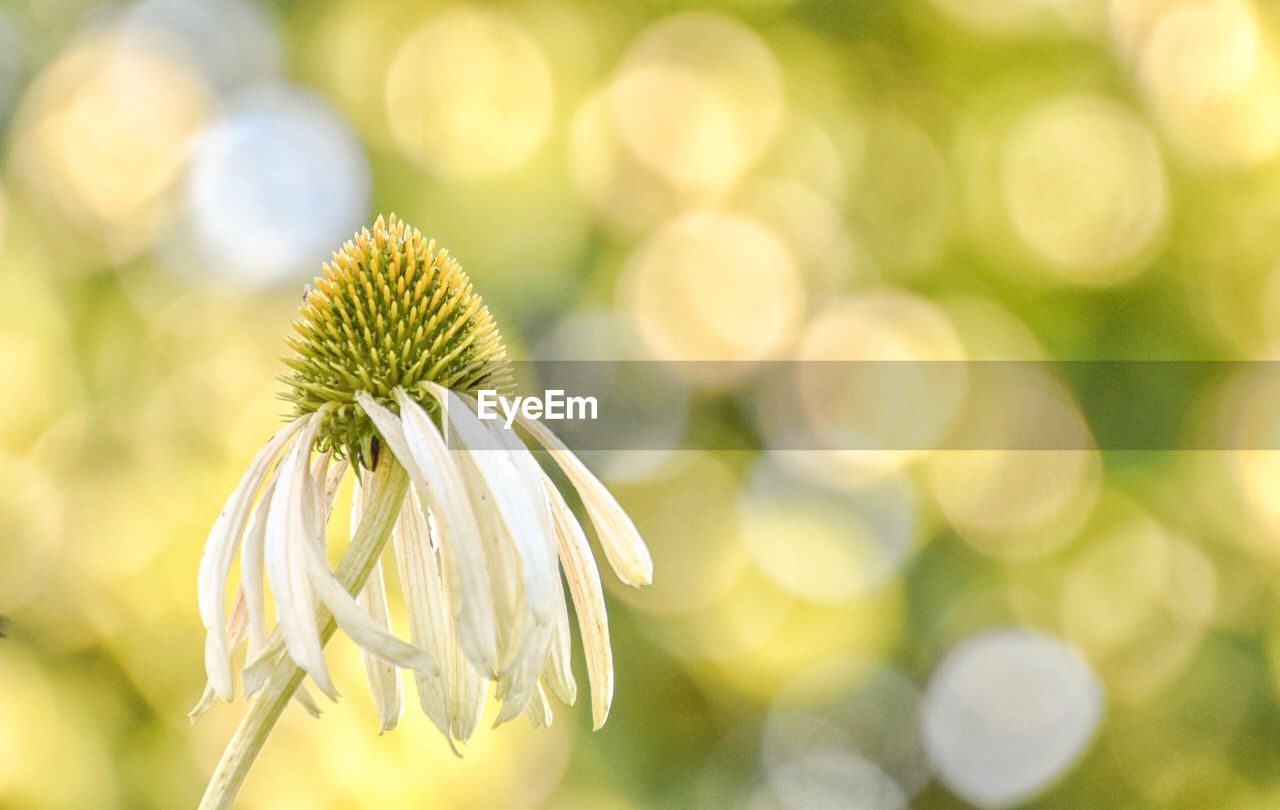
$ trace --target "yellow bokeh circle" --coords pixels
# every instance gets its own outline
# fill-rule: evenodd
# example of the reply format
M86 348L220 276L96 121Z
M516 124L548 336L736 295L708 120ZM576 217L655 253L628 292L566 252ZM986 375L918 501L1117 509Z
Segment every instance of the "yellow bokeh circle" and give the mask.
M400 46L387 73L385 89L386 116L394 141L405 155L432 172L454 179L482 179L512 170L528 160L548 136L554 103L553 82L547 58L539 44L519 26L499 13L477 9L459 9L445 13L427 23Z
M715 385L740 378L746 371L740 363L776 358L792 339L801 317L805 298L804 281L792 257L780 239L757 221L714 210L700 210L688 213L662 227L636 249L625 268L622 289L625 306L650 354L665 361L731 361L732 365L684 367L694 384Z

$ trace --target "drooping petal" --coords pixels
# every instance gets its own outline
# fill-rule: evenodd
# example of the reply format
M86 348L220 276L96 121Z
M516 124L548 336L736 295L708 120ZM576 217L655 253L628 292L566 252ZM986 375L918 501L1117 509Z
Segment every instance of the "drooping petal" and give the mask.
M251 614L247 606L246 591L242 584L231 611L231 618L228 625L228 648L233 651L244 638ZM187 714L192 725L211 708L217 697L211 683L207 683L198 704ZM293 697L313 716L318 717L320 710L304 687L300 685ZM263 668L261 678L255 682L245 673L245 697L251 697L259 690L268 671ZM252 525L249 531L253 532Z
M229 651L234 651L244 637L247 623L247 612L245 597L245 592L242 585L238 590L231 609L227 632L227 647ZM188 713L189 721L193 724L212 707L217 698L217 694L213 687L211 682L207 681L201 697L197 704Z
M494 723L494 727L518 718L536 697L540 676L547 666L552 636L552 623L534 627L519 655L508 669L499 674L496 693L502 703Z
M458 644L457 623L451 620L457 613L451 604L454 597L447 583L448 577L443 568L438 566L438 575L445 585L438 590L443 606L444 627L451 633L444 642L444 671L448 681L449 735L459 742L467 742L479 727L486 698L489 694L489 674L479 670ZM443 527L429 511L425 518L429 536L435 539L436 554L442 554L447 542L442 537Z
M446 670L449 674L450 700L449 706L450 724L450 733L455 740L464 743L468 742L479 725L487 697L489 681L488 672L480 671L456 643L446 649ZM457 615L452 606L456 600L466 598L465 594L457 593L446 577L442 582L447 616Z
M540 492L541 469L526 448L508 432L480 420L461 396L431 382L424 385L441 404L462 445L461 462L478 515L496 517L490 537L503 541L516 552L521 577L515 605L506 605L511 611L504 640L497 681L498 695L503 702L496 723L504 723L520 715L533 697L550 649L558 572L549 538L553 530L550 516ZM491 553L491 562L505 551L501 542Z
M438 430L425 411L402 390L396 389L406 443L414 464L422 475L423 485L417 487L422 502L430 508L439 530L434 537L440 544L443 573L450 590L467 597L453 601L453 618L460 644L466 653L482 672L492 672L496 666L496 621L490 575L479 527L467 491L464 477Z
M319 718L322 712L315 700L305 686L300 684L293 696L293 700L299 704L308 714L315 718Z
M332 456L332 451L325 451L317 455L310 467L312 479L311 484L312 489L308 493L309 502L316 520L323 526L325 520L323 515L326 505L323 495L327 492L326 483L328 479L329 464Z
M511 541L505 524L495 510L486 509L476 513L490 577L495 619L496 653L495 666L485 672L493 673L509 667L529 630L536 622L530 614L523 596L523 576L521 559L515 544ZM466 463L462 465L470 496L479 505L490 502L492 498L473 465Z
M380 720L380 734L395 728L402 713L401 681L396 667L381 660L362 649L362 657L374 704ZM382 564L379 560L373 570L357 601L371 619L380 627L390 633L390 620Z
M607 617L602 587L596 565L584 533L572 511L550 479L544 479L544 488L555 523L560 559L574 604L583 646L592 700L593 726L597 730L603 726L608 716L614 689L614 678Z
M380 721L380 733L385 733L396 726L402 713L402 685L397 668L362 650L362 661L370 687L374 705ZM382 564L380 559L375 565L369 579L357 599L358 603L379 626L390 630L390 619ZM352 499L350 526L351 537L355 538L363 513L363 491L359 476L355 481Z
M552 634L550 651L543 677L546 684L561 702L567 705L572 705L576 702L577 689L571 666L571 634L568 613L562 586L557 576L557 585L560 592L557 600L555 619L552 625Z
M271 499L279 478L279 470L268 483L260 502L245 533L241 555L241 589L247 613L248 645L245 661L252 661L260 655L266 646L266 623L263 573L264 559L264 544L268 513ZM247 667L243 675L245 696L252 696L260 690L265 681L265 677L251 677Z
M435 383L424 383L425 387L441 405L451 426L467 451L460 455L479 473L477 483L483 483L488 495L488 507L500 516L521 556L522 566L525 570L523 582L529 609L540 622L550 621L552 612L553 584L549 573L555 570L544 539L549 527L549 518L537 493L537 478L530 479L531 467L537 463L524 450L524 459L504 439L503 434L478 418L459 395Z
M285 648L283 632L278 623L269 635L265 644L256 656L247 657L243 673L243 678L246 685L246 696L253 696L264 685L269 674L276 661Z
M281 626L277 625L256 654L251 650L247 657L243 675L246 686L246 696L253 696L265 682L279 656L285 649L285 640ZM336 493L348 463L345 459L330 468L327 473L323 500L307 495L313 502L311 506L312 514L317 511L317 501L323 504L321 525L326 524L334 503ZM311 472L313 481L308 493L315 489L315 481L319 479L319 467ZM323 535L318 535L316 542L323 544Z
M304 544L303 555L310 587L333 616L338 626L364 650L391 664L428 673L438 671L435 663L427 652L395 636L372 619L337 579L325 558L318 532L323 532L323 523L316 527L313 522L313 538ZM320 512L327 510L327 503Z
M540 683L536 689L536 694L530 702L524 712L533 727L537 729L549 727L552 722L552 710L543 688Z
M490 679L477 671L468 659L460 655L454 658L452 682L456 690L452 698L453 709L450 733L457 742L465 743L470 740L479 726L482 717Z
M424 712L446 737L453 749L449 712L448 685L445 678L447 649L453 642L441 589L441 583L429 537L427 521L415 496L411 494L406 498L393 532L394 546L410 621L411 639L417 644L431 651L440 668L436 673L415 676L419 700Z
M229 650L226 643L226 584L237 545L243 532L254 500L262 486L272 463L286 444L303 425L308 417L300 417L283 426L255 456L244 476L229 497L208 536L198 575L198 601L202 622L206 630L205 660L207 673L218 695L229 702L235 694Z
M280 472L280 479L274 491L268 516L264 558L268 580L276 599L279 625L287 652L297 665L309 674L320 689L334 701L338 696L323 657L323 647L316 624L316 605L307 574L307 551L315 548L315 517L309 494L312 481L308 464L310 450L322 416L314 414L309 417L302 436L286 458Z
M475 610L492 611L495 642L504 652L503 659L509 661L511 656L504 651L515 651L525 623L520 594L521 565L513 544L503 541L507 528L493 508L474 509L481 495L472 486L482 489L492 504L492 498L474 466L457 464L458 454L447 454L439 468L440 472L435 487L425 474L433 465L419 465L409 448L402 420L361 391L356 399L369 416L396 457L405 459L404 465L414 479L415 487L429 504L457 488L456 476L461 475L467 501L465 506L457 506L456 498L450 503L440 500L440 514L456 515L458 524L462 526L461 541L453 545L463 554L464 543L474 544L474 538L479 535L491 586L487 592L481 585L478 598L467 592L467 602L476 605ZM485 649L486 658L475 661L485 674L497 668L496 655L488 656ZM422 440L430 443L429 432L424 430ZM455 553L451 558L460 562L465 558ZM468 526L472 523L476 524L475 533ZM451 530L443 533L453 538Z
M551 430L539 421L520 414L518 418L520 423L552 457L564 472L577 491L595 528L605 554L617 576L627 585L638 586L651 584L653 569L651 556L633 522L604 485Z
M197 703L188 713L189 722L193 725L213 706L218 697L216 692L211 684L207 682L201 697Z

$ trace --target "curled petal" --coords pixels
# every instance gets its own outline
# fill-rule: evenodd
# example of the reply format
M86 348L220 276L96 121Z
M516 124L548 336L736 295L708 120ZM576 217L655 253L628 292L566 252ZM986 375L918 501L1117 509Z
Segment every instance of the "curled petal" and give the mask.
M397 668L362 650L362 661L370 687L375 709L379 717L381 734L391 730L397 725L402 712L402 686ZM387 601L382 563L380 559L375 565L368 581L356 600L373 620L381 626L390 630L391 625ZM355 539L363 514L363 487L358 474L354 480L349 525L350 537Z
M310 584L315 593L332 614L339 627L364 650L391 664L432 674L437 670L435 663L427 652L398 638L379 625L360 606L334 575L323 555L321 545L316 542L304 542L303 555Z
M244 476L229 497L208 536L199 571L198 601L202 621L206 629L205 661L207 673L217 694L224 700L231 700L235 696L226 626L226 584L235 551L248 519L250 510L274 460L287 443L310 417L299 417L281 428L255 456Z
M315 718L319 718L322 713L319 706L304 685L300 684L293 696L293 700L299 704L308 714Z
M538 420L527 418L520 414L519 422L557 462L577 491L595 528L610 565L621 580L628 585L639 586L651 583L653 571L652 559L634 523L603 484L557 436Z
M582 639L592 700L593 727L598 730L607 720L614 689L614 678L607 616L599 574L585 535L574 514L550 479L544 479L544 489L554 519L560 559L574 604Z
M478 474L477 483L482 483L487 491L489 508L498 513L519 552L523 571L524 596L530 610L540 623L549 621L552 613L552 582L549 573L555 571L544 539L549 527L549 518L541 501L537 496L536 478L531 480L531 465L537 466L526 450L519 448L524 457L503 440L502 435L478 418L459 395L435 383L426 383L425 387L440 403L467 452L461 454Z
M362 649L362 657L374 704L380 720L380 734L393 729L397 724L402 712L401 684L397 668ZM389 632L390 622L382 565L378 560L357 601L375 624Z
M536 693L523 712L535 729L550 727L553 717L552 710L543 688L540 683L536 689Z
M207 683L200 699L196 705L189 711L188 716L189 721L192 725L211 708L216 701L218 696L212 685Z
M468 478L478 515L496 517L489 537L501 540L491 550L491 562L514 550L521 576L514 602L507 602L509 620L506 629L497 681L499 697L504 701L497 720L498 724L518 717L534 697L538 680L550 651L556 598L559 582L551 539L551 519L540 490L542 473L529 451L511 434L480 420L463 397L434 383L424 385L443 406L449 425L454 428L464 448L461 465Z
M309 420L301 438L285 459L280 472L280 480L273 494L268 518L264 557L268 579L276 599L280 630L289 656L312 677L318 687L334 701L338 696L323 658L323 647L316 624L316 605L307 574L307 550L315 548L315 515L308 494L312 480L308 468L308 458L321 418L313 413Z
M428 523L414 495L406 498L393 533L393 541L410 621L411 639L432 652L440 672L415 677L419 700L424 712L441 731L453 747L449 707L449 685L446 679L448 651L455 641L441 590L441 582L430 539Z
M492 672L496 666L496 624L490 574L478 523L468 496L464 477L438 430L424 410L401 390L397 388L396 395L400 408L405 440L414 465L422 476L421 485L415 483L422 503L430 508L439 529L434 538L439 542L443 574L450 590L456 594L465 594L467 598L452 600L452 616L461 647L482 672Z
M552 635L549 655L543 677L546 684L561 702L567 705L572 705L576 702L577 688L571 669L571 634L567 609L562 591L557 602L555 619L552 625Z
M264 546L269 505L279 478L278 471L270 480L245 534L241 556L241 590L247 614L248 644L246 659L252 661L260 655L267 645L264 589ZM244 677L244 689L247 697L257 693L265 682L264 678L251 678L247 668Z

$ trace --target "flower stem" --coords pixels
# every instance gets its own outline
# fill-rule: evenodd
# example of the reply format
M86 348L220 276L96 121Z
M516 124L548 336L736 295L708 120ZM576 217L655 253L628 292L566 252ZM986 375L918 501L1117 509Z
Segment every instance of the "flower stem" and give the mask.
M200 810L219 810L230 807L248 772L286 706L300 685L306 674L284 653L276 663L264 687L254 700L222 755L199 806ZM408 474L389 452L383 452L365 484L365 507L360 525L345 555L335 571L335 576L353 596L363 587L387 543L408 487ZM318 619L322 644L327 642L336 630L336 622L327 610L320 609Z

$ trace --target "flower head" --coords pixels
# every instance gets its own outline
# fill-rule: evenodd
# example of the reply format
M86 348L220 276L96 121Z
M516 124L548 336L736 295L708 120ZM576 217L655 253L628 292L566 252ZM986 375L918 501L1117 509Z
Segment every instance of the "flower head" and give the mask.
M375 433L372 422L354 400L362 390L384 405L391 405L395 388L403 388L416 403L431 409L434 403L422 384L432 381L450 390L467 393L483 389L504 391L511 386L511 372L500 332L457 260L392 215L387 222L379 218L372 231L365 229L342 247L305 295L293 336L286 341L293 354L283 359L292 371L280 377L291 389L282 396L293 403L298 417L331 407L318 435L318 446L350 459L367 452Z
M507 389L512 379L500 333L456 260L392 216L347 242L304 298L284 380L296 413L258 452L212 528L200 567L199 608L207 632L205 660L210 683L194 717L219 698L235 697L233 652L247 641L243 680L246 695L269 692L268 677L284 682L293 664L330 698L338 697L322 651L334 624L359 644L383 731L393 728L401 714L400 669L412 670L423 710L452 744L466 741L476 728L491 681L501 703L499 723L523 714L538 726L552 721L547 692L571 705L577 696L569 655L571 632L566 600L573 599L585 653L595 727L605 723L613 692L613 673L602 587L585 532L561 493L515 432L477 418L473 394L480 389ZM621 580L637 587L650 581L653 563L633 523L597 478L540 422L524 419L521 426L553 459L577 491L609 561ZM343 477L355 475L350 546L336 571L326 562L327 522ZM399 577L409 623L407 640L391 631L385 585L389 567ZM226 586L238 551L240 584L228 611ZM311 711L318 711L304 686L286 690ZM275 599L275 627L271 628L264 605L267 585ZM390 535L393 554L381 553Z

